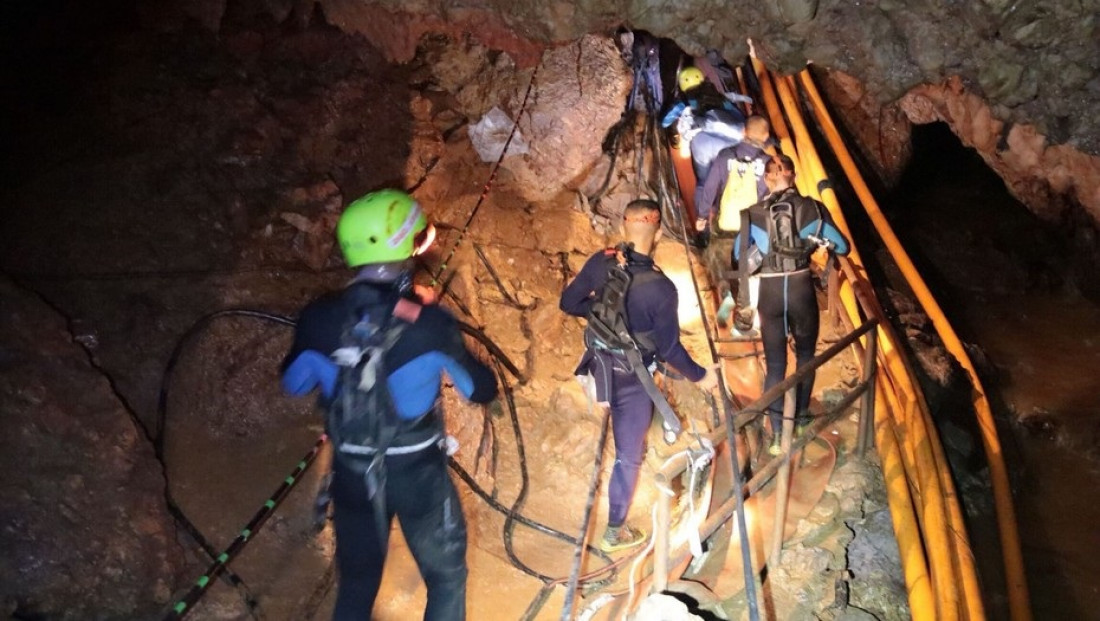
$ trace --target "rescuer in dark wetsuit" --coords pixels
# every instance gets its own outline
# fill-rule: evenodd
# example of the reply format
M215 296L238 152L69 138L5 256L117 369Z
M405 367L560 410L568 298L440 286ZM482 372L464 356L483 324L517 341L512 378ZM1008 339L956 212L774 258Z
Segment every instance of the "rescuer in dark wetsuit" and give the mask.
M601 251L593 255L561 294L560 309L577 317L586 317L606 284L613 261L623 261L633 277L626 299L626 314L631 333L638 341L650 344L641 346L643 364L649 368L659 359L669 364L688 379L707 391L717 385L716 370L697 365L679 340L679 330L677 292L671 280L658 270L650 254L661 235L660 208L652 200L636 200L626 207L622 229L624 238L630 246ZM576 371L579 376L590 375L595 384L597 403L610 408L616 458L608 488L609 504L608 526L600 545L605 551L621 550L645 542L646 534L625 524L645 450L645 438L652 419L654 404L644 382L621 354L590 342ZM640 370L651 374L652 368Z
M819 332L819 309L810 268L810 256L817 247L825 246L832 252L843 255L849 252L848 242L836 228L824 206L810 198L800 195L794 187L794 165L788 156L778 154L766 163L764 179L770 192L763 200L749 207L750 235L749 252L758 251L763 260L757 273L760 277L759 313L766 368L764 391L781 382L786 375L788 334L793 336L797 369L813 359ZM815 374L811 373L797 385L796 416L803 420L810 415L809 406ZM777 243L774 213L788 208L793 215L792 243L788 246ZM778 453L778 441L782 418L782 397L767 406L774 436L770 452ZM742 230L734 243L734 258L743 266L749 259L740 257Z
M467 350L454 318L440 306L423 304L411 289L411 258L429 244L432 230L415 200L403 192L383 189L349 204L337 225L337 236L348 264L361 270L344 290L323 295L306 306L299 316L293 343L284 363L283 385L290 394L305 395L317 387L327 411L326 430L334 444L332 494L339 586L333 618L339 621L369 619L380 584L392 520L396 516L428 589L424 620L459 621L465 618L466 578L466 525L459 499L448 472L442 414L437 403L441 376L445 371L461 394L473 402L487 403L497 395L494 373ZM353 365L347 362L348 333L370 320L379 323L391 337L380 350L384 380L372 383L385 392L369 407L361 407L353 400L347 401L352 419L379 420L379 432L366 441L352 441L356 436L336 428L351 425L331 413L355 390L362 392L366 363L350 389L342 367L355 366L363 357L359 351Z

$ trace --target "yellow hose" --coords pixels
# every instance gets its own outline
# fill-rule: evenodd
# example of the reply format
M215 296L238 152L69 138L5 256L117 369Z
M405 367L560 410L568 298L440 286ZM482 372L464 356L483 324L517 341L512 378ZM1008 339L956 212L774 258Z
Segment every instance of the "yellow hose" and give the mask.
M881 396L884 391L876 386L876 391L881 397L876 399L875 430L877 448L882 462L881 467L888 490L887 498L895 535L897 540L905 578L911 615L914 620L935 619L935 603L921 536L916 526L915 511L908 487L908 478L903 466L893 421Z
M800 74L802 84L811 101L826 136L877 231L949 351L967 372L973 388L972 397L989 466L998 521L1000 539L1005 570L1011 620L1026 621L1031 619L1028 590L1025 575L1017 525L1007 473L991 410L975 368L960 340L883 215L838 132L807 69Z
M919 513L932 563L932 573L937 595L937 619L954 619L962 612L967 619L983 619L984 615L977 575L950 475L950 470L942 455L942 449L931 425L931 418L921 394L914 388L915 378L906 358L892 351L897 338L894 334L882 340L882 352L890 376L901 382L893 387L903 399L901 404L895 403L894 411L899 415L898 422L910 430L902 444L908 457L910 473L916 477L915 486L923 509ZM812 180L825 180L826 176L801 116L793 95L794 79L776 80L778 90L796 137L802 163ZM840 213L834 194L829 188L823 188L822 197L834 213ZM961 584L965 612L959 610ZM846 230L846 221L841 225Z
M785 121L782 114L782 109L776 96L769 73L762 63L757 58L752 58L752 63L760 85L762 93L765 113L769 120L773 132L780 144L781 151L792 159L795 167L795 182L799 192L805 195L816 195L809 193L815 190L809 186L809 175L803 174L804 168Z
M895 390L904 400L895 410L900 413L902 422L916 433L915 437L906 436L907 453L915 459L916 473L922 484L928 519L923 523L932 560L933 577L940 593L941 615L960 613L967 619L985 619L985 614L977 572L950 471L932 421L930 412L921 392L915 388L917 381L911 365L906 357L893 352L894 344L899 342L895 334L883 341L883 353L888 362L891 377L896 378ZM793 96L795 84L793 77L776 81L799 145L805 153L802 159L808 163L816 179L827 179ZM823 198L833 212L839 212L839 206L831 189L825 189ZM877 301L872 306L876 315L883 316Z

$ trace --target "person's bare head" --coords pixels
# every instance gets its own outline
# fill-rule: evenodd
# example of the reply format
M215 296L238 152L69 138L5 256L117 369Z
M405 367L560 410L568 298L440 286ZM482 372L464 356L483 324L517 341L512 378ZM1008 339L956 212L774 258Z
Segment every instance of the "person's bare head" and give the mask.
M794 182L795 172L793 161L790 157L784 154L778 154L770 158L765 165L764 181L770 192L777 192L788 188L792 186Z
M661 236L661 213L659 205L654 200L644 199L638 199L629 203L624 210L622 226L622 232L625 240L634 244L636 251L643 254L649 254L656 242Z
M764 145L770 136L770 123L764 117L757 115L749 116L745 123L745 132L744 130L745 139L751 143L760 146Z

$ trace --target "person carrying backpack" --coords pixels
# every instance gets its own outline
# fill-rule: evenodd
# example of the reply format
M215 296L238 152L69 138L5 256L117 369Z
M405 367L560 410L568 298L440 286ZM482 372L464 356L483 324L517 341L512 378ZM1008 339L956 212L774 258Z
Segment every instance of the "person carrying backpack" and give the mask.
M661 120L662 127L668 128L675 124L679 141L688 143L697 184L701 185L707 177L714 159L722 149L735 145L743 139L745 117L733 101L749 99L736 93L723 94L705 78L703 71L697 67L689 66L680 70L677 81L681 99L672 104ZM700 190L696 188L697 201Z
M610 411L616 458L608 488L608 525L599 546L608 553L644 543L647 534L625 524L644 454L646 437L656 401L674 440L680 424L653 383L652 373L657 360L664 361L706 391L717 386L716 369L698 366L680 342L677 292L671 280L661 272L650 256L661 235L661 213L658 204L642 198L627 205L622 222L623 244L593 254L562 293L559 306L565 313L590 320L586 333L586 350L575 372L578 376L590 376L595 386L595 402Z
M842 255L849 253L848 242L836 228L827 210L819 202L799 194L794 187L794 164L788 156L780 154L769 159L765 166L764 181L770 192L765 198L747 209L748 231L743 225L734 243L733 256L740 267L742 283L753 273L761 276L758 307L766 370L764 392L782 381L786 375L788 335L793 337L797 369L813 359L819 332L819 309L810 268L810 256L819 247L825 247L831 252ZM815 375L811 373L797 385L796 418L804 425L810 416L809 404ZM766 406L774 436L768 452L778 455L783 401L782 397ZM752 311L743 295L739 295L739 308L735 310L735 322L744 330L752 327Z
M718 286L721 303L717 315L720 324L726 324L734 302L730 286L725 277L729 264L734 238L741 225L741 212L767 195L768 191L763 181L765 164L771 156L765 149L770 149L770 124L764 117L752 115L746 121L744 142L720 151L697 195L695 230L707 240L703 254L705 263ZM756 335L755 330L741 332L734 327L732 333L735 338L750 338ZM758 288L758 279L754 278L748 281L754 302Z
M402 191L381 189L349 204L339 219L335 233L348 266L359 269L356 276L343 290L322 295L301 310L291 348L283 363L283 387L292 395L303 396L319 388L319 402L326 412L325 428L333 447L331 491L339 584L333 618L338 621L369 618L380 584L392 520L396 516L428 589L424 620L464 620L466 580L466 525L460 502L447 470L446 434L438 400L441 375L445 372L463 396L476 403L492 402L498 392L494 373L467 350L455 319L442 307L426 304L411 290L413 258L429 246L435 234L417 202Z

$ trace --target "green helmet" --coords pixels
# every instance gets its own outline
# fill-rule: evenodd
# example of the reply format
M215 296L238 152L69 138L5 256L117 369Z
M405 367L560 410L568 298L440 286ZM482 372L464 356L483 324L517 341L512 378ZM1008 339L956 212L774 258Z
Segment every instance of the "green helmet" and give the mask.
M423 250L424 235L430 228L417 201L403 191L388 189L374 192L350 203L341 215L336 228L336 236L347 263L351 267L380 263L388 263L406 260Z

